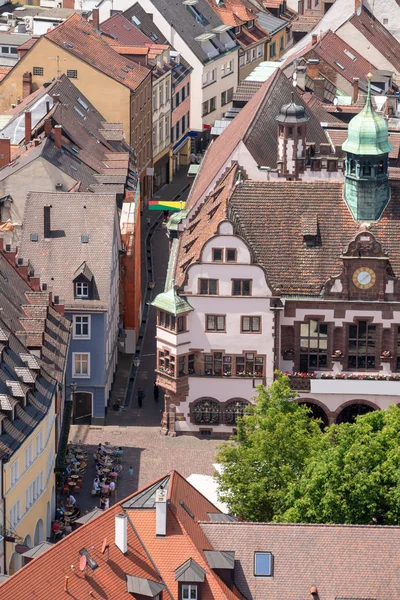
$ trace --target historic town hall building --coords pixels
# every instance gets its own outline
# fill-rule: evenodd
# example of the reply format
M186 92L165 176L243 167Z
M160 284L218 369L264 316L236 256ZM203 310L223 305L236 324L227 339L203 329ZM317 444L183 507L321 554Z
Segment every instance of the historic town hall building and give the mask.
M271 384L276 369L290 374L292 388L298 392L297 402L306 402L325 423L341 422L369 410L384 409L399 399L400 377L400 181L388 166L391 148L386 120L374 110L369 91L363 110L351 120L342 153L326 149L314 118L298 96L288 102L288 91L279 72L259 90L223 134L209 148L184 211L170 218L171 255L165 292L157 296L153 303L158 312L157 343L157 382L166 391L165 429L172 433L229 435L247 403L252 402L258 383ZM262 131L268 143L274 135L275 168L267 154L256 157L262 150ZM271 96L279 89L282 102L272 123L267 121L265 109L271 114Z

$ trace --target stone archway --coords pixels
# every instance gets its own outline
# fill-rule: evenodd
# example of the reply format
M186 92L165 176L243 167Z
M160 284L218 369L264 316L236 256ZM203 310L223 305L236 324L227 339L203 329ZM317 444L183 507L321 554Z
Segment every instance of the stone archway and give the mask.
M18 570L21 566L21 556L15 552L13 552L10 558L8 572L9 575L12 575L18 571Z
M39 519L36 524L34 536L34 544L35 546L39 544L40 542L44 541L44 527L43 520Z
M298 404L305 406L310 409L312 418L319 419L323 422L320 425L322 430L329 426L329 418L327 409L319 402L310 399L306 401L299 401Z
M336 414L335 423L339 424L342 423L354 423L357 417L380 409L377 405L367 400L354 400L346 403L342 405L337 409Z
M28 533L25 537L24 541L24 545L28 547L28 548L32 548L32 540L30 535ZM30 560L23 557L22 558L22 566L26 566L24 565Z

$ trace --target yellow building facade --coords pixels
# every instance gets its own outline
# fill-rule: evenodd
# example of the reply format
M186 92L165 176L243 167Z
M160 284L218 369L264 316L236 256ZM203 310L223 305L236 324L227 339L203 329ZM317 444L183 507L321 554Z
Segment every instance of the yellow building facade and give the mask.
M9 109L14 104L23 99L23 74L27 72L32 73L32 91L36 90L47 81L64 73L71 77L72 81L105 118L109 122L122 122L126 139L130 140L130 89L86 63L46 38L42 36L35 44L20 60L0 83L0 112Z
M285 27L270 35L271 37L266 45L266 50L265 59L269 61L275 61L279 60L281 56L285 53L287 38L286 27Z
M18 537L16 542L5 541L4 546L4 562L5 570L10 576L23 565L23 558L15 550L16 545L23 540L24 545L32 547L51 536L51 524L54 517L56 496L56 486L54 469L55 465L55 444L56 440L55 421L55 404L56 400L54 396L52 404L44 418L21 445L11 456L9 462L3 464L4 516L5 527L8 532L12 532Z

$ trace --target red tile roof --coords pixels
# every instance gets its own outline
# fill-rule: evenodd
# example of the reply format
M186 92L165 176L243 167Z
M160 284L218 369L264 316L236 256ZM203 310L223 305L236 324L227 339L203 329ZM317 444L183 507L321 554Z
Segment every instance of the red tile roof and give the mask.
M400 44L395 37L393 37L387 29L364 7L358 16L357 12L349 21L355 28L359 30L362 34L378 52L384 56L393 66L398 73L400 72ZM369 49L369 54L372 52Z
M130 61L129 62L131 68L127 68L126 60L116 52L103 38L98 32L94 30L88 22L80 17L76 12L65 21L46 34L44 37L85 62L101 72L117 81L119 83L133 90L135 90L149 74L150 72L147 68Z
M114 600L132 599L132 595L126 591L126 573L164 584L163 600L179 600L178 585L173 572L191 557L206 571L205 581L202 585L202 600L237 600L237 596L228 588L208 566L203 551L212 548L200 527L199 521L209 520L208 513L220 513L218 509L176 472L172 471L169 476L167 515L167 534L165 538L156 537L156 521L155 508L139 501L135 507L129 504L140 498L143 491L163 482L168 475L119 503L84 525L29 563L0 586L0 596L2 600L13 600L26 597L43 600L66 599L82 600L90 597ZM114 543L115 515L124 512L128 515L128 553L124 556ZM85 547L100 567L93 572L82 573L79 568L79 551ZM105 538L109 545L109 558L107 551L102 555L101 548ZM68 577L68 591L65 590L65 577ZM190 516L185 507L195 516Z
M121 14L115 14L105 21L101 22L100 29L103 33L107 34L121 46L144 46L145 44L152 43L151 39L149 38L127 19Z

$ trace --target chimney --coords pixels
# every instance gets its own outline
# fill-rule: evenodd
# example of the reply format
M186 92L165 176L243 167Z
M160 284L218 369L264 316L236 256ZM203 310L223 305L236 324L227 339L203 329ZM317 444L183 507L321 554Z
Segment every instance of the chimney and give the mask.
M363 6L363 0L355 0L354 7L355 5L355 12L361 11Z
M48 240L51 236L51 205L44 205L44 238Z
M46 136L49 136L51 132L52 128L52 125L51 118L46 118L44 124L44 131Z
M115 544L121 551L124 555L127 554L127 527L128 519L127 515L123 514L115 514Z
M8 164L11 160L11 153L10 138L0 138L0 168Z
M315 46L313 45L317 44L318 39L318 35L316 34L312 34L312 45Z
M300 65L302 66L297 66L296 71L296 84L300 89L305 90L306 86L306 66L304 65Z
M359 96L359 78L355 77L353 79L353 103L354 105L357 101Z
M32 80L32 73L28 72L25 72L22 77L22 98L25 98L31 94Z
M54 105L60 102L60 95L58 94L54 94L52 97L53 101L53 105Z
M166 490L162 489L158 489L156 493L156 535L157 537L166 535L167 511L167 494Z
M40 139L38 138L34 138L33 143L34 143L34 147L36 147L40 145Z
M25 111L25 142L26 144L30 142L31 138L32 120L31 112L29 111Z
M92 11L92 24L93 28L98 30L99 28L99 10L98 8L94 8Z
M325 78L316 78L318 79L314 79L314 93L320 100L324 101L325 82Z
M61 125L56 125L54 128L54 132L55 142L56 148L61 149L62 147L62 129Z

